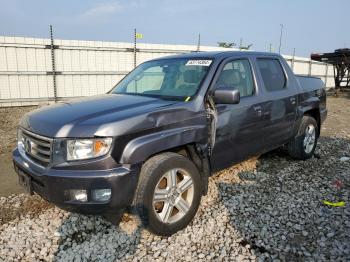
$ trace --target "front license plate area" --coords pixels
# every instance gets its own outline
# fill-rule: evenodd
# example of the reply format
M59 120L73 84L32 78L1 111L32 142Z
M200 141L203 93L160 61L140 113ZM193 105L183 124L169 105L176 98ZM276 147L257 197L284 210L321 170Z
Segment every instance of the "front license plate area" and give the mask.
M19 183L25 190L25 191L31 195L33 194L32 184L30 176L26 174L22 171L19 168L18 171Z

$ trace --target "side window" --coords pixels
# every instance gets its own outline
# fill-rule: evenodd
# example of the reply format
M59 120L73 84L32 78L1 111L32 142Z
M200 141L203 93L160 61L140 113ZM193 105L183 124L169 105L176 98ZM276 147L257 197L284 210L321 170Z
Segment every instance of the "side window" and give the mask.
M287 87L286 86L286 78L281 65L279 61L276 59L270 59L260 58L262 59L257 59L257 64L264 83L264 85L267 91L275 91L282 90Z
M246 58L241 60L235 60L227 63L224 67L216 83L216 87L223 86L225 87L239 90L241 97L249 96L253 95L255 90L254 85L253 77L251 67L249 62Z
M164 73L161 68L162 67L158 66L156 67L152 67L148 69L145 70L142 75L141 75L136 79L132 81L127 85L126 90L128 92L137 92L141 93L146 92L151 92L155 90L159 90L161 87L163 83L164 77Z

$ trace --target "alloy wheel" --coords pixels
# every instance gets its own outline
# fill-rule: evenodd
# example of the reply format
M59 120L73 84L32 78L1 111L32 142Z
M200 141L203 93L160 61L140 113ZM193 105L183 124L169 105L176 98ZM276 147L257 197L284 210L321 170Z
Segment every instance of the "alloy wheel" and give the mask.
M159 220L164 223L169 223L169 224L177 222L187 214L192 204L194 195L194 186L193 181L191 177L188 172L182 169L174 168L167 172L161 177L156 186L154 191L153 202L153 208Z
M305 132L305 136L303 142L304 149L305 153L309 154L313 149L315 144L316 138L316 130L314 126L315 125L309 124L306 129Z

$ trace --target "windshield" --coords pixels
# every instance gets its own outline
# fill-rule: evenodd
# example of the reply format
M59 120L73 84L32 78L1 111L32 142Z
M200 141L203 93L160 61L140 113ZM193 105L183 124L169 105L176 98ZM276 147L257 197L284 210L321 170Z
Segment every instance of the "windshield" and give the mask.
M111 92L115 94L130 94L152 96L168 99L184 100L188 101L195 95L208 71L212 60L190 59L165 59L146 62L140 65L120 82L115 87Z

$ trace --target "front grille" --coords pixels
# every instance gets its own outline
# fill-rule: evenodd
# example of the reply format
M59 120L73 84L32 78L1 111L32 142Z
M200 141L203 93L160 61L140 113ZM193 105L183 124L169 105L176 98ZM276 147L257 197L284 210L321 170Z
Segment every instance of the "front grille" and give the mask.
M33 133L26 130L22 129L22 138L24 150L28 157L42 165L47 166L51 161L52 144L52 140L53 139L42 136Z

